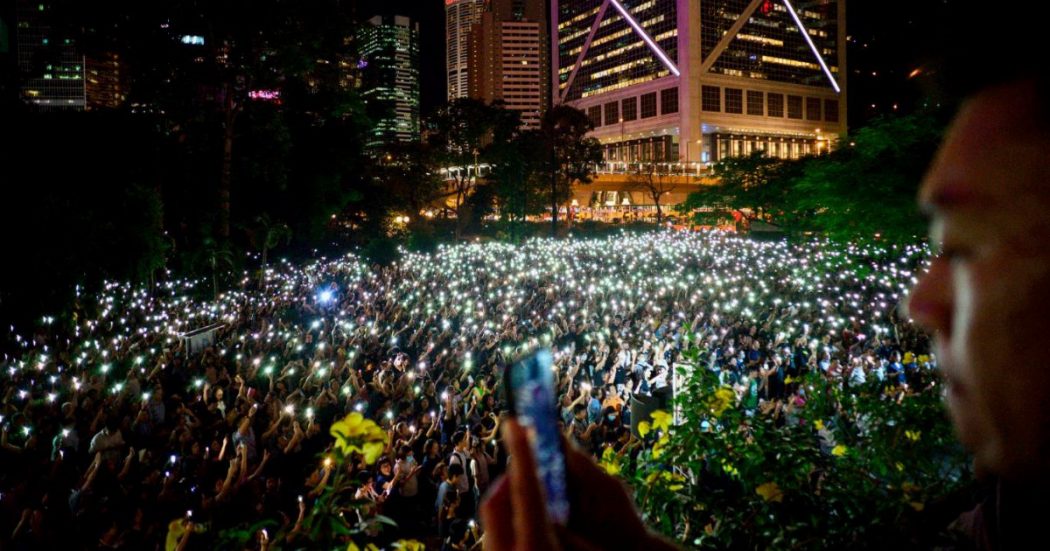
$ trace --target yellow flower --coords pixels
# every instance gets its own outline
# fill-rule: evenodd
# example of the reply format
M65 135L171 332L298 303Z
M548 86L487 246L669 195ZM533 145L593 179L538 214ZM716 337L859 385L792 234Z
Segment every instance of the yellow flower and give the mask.
M382 454L386 447L388 436L386 432L373 421L367 419L357 412L353 412L331 426L330 433L335 439L336 446L345 456L355 452L364 455L367 463L374 463Z
M739 471L726 460L723 460L721 464L725 473L731 476L739 476Z
M416 540L399 540L393 544L393 549L398 549L404 551L425 551L425 546L423 543Z
M665 434L658 439L658 440L654 445L652 449L652 455L653 459L658 459L662 456L665 451L665 449L669 442L669 437Z
M923 511L924 507L924 503L920 502L913 501L908 504L916 511L919 512Z
M685 477L679 474L666 471L655 471L646 476L645 483L650 486L656 485L658 483L665 485L669 491L678 491L684 488Z
M839 444L834 447L831 451L832 455L840 457L845 455L849 449L845 445Z
M916 431L906 430L905 433L906 438L914 442L918 441L922 435L921 431Z
M823 421L818 419L814 423L815 428L819 431L824 429L825 427L824 423Z
M664 472L662 477L668 484L668 489L672 491L678 491L684 488L684 483L686 480L684 476L678 473Z
M369 442L364 444L361 451L367 464L371 464L379 459L386 447L386 442Z
M651 424L647 421L640 421L637 428L639 434L642 438L646 437L651 430Z
M617 475L621 472L621 468L618 456L617 455L612 447L607 447L603 453L599 465L607 474L613 475Z
M670 429L672 419L670 414L662 410L656 410L651 413L652 423L652 428L655 430L661 430L666 431Z
M764 501L771 502L783 502L783 493L776 482L768 482L760 485L756 488L756 493L762 497Z
M735 402L736 395L731 388L725 387L721 387L708 399L707 406L715 417L719 417L723 414L725 410L732 406Z
M903 463L899 462L896 462L895 467L896 465L897 470L902 472L904 470L904 466Z

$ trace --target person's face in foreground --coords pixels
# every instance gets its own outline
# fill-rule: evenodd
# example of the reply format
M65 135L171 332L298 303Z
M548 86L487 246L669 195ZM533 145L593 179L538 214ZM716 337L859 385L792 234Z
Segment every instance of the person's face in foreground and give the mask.
M1046 126L1034 83L1018 82L984 90L967 102L952 125L919 193L919 201L932 217L931 240L940 253L914 289L910 299L910 316L935 335L937 357L949 387L947 402L959 438L974 454L978 473L991 473L1015 480L1036 481L1050 479L1044 469L1050 460L1050 370L1039 348L1050 339L1050 131Z

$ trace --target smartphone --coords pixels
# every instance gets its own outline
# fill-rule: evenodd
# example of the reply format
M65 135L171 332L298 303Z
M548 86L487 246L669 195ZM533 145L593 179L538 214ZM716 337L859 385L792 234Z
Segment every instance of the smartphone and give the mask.
M538 471L538 476L545 489L548 515L553 522L565 525L569 517L569 504L567 492L565 455L557 425L556 398L552 373L553 359L550 348L541 348L509 365L505 376L506 392L511 414L515 416L518 422L533 433L531 441Z

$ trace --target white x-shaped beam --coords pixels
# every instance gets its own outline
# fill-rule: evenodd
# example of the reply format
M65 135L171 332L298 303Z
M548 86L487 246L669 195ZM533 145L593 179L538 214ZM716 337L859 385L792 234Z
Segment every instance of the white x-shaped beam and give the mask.
M561 103L565 101L577 74L588 52L594 37L610 4L618 12L633 30L643 41L658 59L676 76L680 76L680 71L677 66L623 5L620 0L603 0L583 47L574 65L560 98Z

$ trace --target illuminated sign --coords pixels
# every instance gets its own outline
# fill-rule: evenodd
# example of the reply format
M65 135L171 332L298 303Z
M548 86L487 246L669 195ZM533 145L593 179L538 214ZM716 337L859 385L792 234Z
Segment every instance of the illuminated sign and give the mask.
M267 101L280 103L280 90L270 90L262 89L260 90L251 90L248 95L250 99L260 101Z
M195 35L183 35L181 38L181 43L189 45L203 45L205 44L203 36Z

